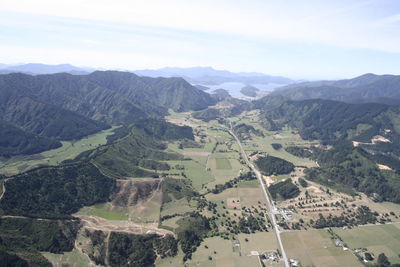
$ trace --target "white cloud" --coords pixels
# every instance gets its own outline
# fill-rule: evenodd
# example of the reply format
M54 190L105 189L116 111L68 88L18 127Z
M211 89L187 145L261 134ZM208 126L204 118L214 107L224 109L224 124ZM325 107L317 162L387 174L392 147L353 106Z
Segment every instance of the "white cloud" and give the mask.
M232 0L228 1L217 1L205 0L201 1L183 0L117 0L70 0L66 1L44 0L2 0L0 11L20 12L108 22L117 22L138 25L161 27L192 31L225 34L264 41L286 41L303 43L332 45L351 48L363 48L394 52L400 52L400 34L385 30L387 23L375 23L382 18L371 18L368 13L365 17L362 10L370 5L380 4L385 5L386 1L260 1L251 0L247 1ZM398 22L398 15L386 19L386 22L394 23Z

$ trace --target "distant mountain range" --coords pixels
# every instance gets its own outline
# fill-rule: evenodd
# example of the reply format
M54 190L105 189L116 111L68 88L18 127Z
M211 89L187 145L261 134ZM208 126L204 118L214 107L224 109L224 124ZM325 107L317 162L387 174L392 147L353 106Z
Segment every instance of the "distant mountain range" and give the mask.
M279 84L284 85L293 83L294 81L288 78L277 76L273 76L255 72L240 72L236 73L224 70L216 70L210 67L195 67L187 68L167 67L155 70L137 70L133 72L139 75L154 77L181 77L193 84L214 85L218 85L223 83L234 82L246 84Z
M27 63L29 64L10 65L4 64L0 64L0 74L6 74L18 72L34 75L43 74L67 73L76 75L80 75L87 74L94 71L94 69L86 68L82 68L78 67L68 64L50 65L37 63Z
M259 84L280 84L285 85L295 82L288 78L277 76L273 76L255 72L240 72L236 73L224 70L216 70L211 67L192 67L188 68L168 67L154 70L125 70L141 76L154 77L179 77L183 78L189 82L195 84L203 84L216 85L227 82L238 82L248 84L258 83ZM6 74L15 72L19 72L33 75L44 74L67 73L80 75L87 74L96 70L95 68L86 68L78 67L68 64L51 65L36 63L35 63L13 65L7 64L0 64L0 74Z
M321 81L300 83L286 86L278 89L273 92L272 95L281 95L287 98L294 100L315 99L319 98L355 103L375 102L393 105L394 104L400 104L400 76L392 75L384 75L367 74L351 79L332 81Z
M194 87L181 78L160 78L140 77L130 72L104 71L97 71L87 75L74 75L63 73L35 76L19 73L0 75L0 121L4 122L0 130L3 134L0 144L0 151L3 156L25 153L30 154L61 145L57 140L66 140L77 139L105 128L109 125L129 124L141 119L152 118L160 118L167 114L169 108L177 111L200 110L216 103L215 99L208 94Z

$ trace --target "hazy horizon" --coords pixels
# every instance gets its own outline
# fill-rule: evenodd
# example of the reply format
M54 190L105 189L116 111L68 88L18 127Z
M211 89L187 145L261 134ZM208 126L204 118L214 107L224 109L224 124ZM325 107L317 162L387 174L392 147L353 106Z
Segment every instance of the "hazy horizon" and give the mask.
M166 66L155 68L134 69L114 68L103 68L101 67L97 68L90 66L82 66L76 65L69 63L64 63L48 64L40 62L28 62L8 63L0 62L0 66L0 70L8 68L1 65L11 66L9 67L14 67L31 64L39 64L51 66L71 65L69 66L80 68L89 72L94 71L130 71L128 72L137 71L145 71L149 70L150 71L154 70L156 71L165 69L170 68L187 69L200 68L210 68L216 71L226 71L239 74L239 73L244 74L252 74L250 73L258 74L262 74L264 75L282 77L292 79L296 82L311 81L333 80L350 79L358 77L366 74L385 75L399 75L392 73L385 73L379 74L370 72L362 73L358 75L345 77L338 77L322 78L320 79L316 78L312 78L308 79L299 77L300 78L294 77L295 78L285 75L275 75L258 71L251 71L247 72L239 71L234 71L227 69L219 69L212 66L190 66L186 67L174 66Z

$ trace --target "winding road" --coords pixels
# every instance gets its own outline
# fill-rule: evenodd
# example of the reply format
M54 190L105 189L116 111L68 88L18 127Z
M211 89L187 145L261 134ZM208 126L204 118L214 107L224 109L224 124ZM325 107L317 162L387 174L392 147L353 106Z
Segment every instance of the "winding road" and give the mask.
M234 132L232 128L232 125L230 123L230 129L228 130L230 134L234 137L241 151L242 156L244 160L245 160L247 164L255 174L259 181L265 197L268 207L273 226L279 247L279 248L285 267L290 267L290 265L284 249L283 244L281 240L279 226L278 226L274 212L276 208L265 186L262 176L260 172L250 161L242 146L242 145L239 139Z

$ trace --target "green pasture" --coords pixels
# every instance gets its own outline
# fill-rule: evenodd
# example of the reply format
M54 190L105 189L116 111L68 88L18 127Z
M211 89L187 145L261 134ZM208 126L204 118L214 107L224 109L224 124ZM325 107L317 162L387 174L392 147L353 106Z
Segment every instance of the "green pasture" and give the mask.
M93 206L84 207L78 211L75 215L80 215L95 216L103 218L109 220L128 220L128 216L121 212L116 211L112 211L110 203L104 203L100 204L97 204Z
M331 267L354 266L363 266L356 257L350 250L345 251L340 247L336 247L329 233L324 230L311 230L307 231L285 232L281 234L282 241L288 258L299 260L302 266L324 266Z
M355 227L351 229L334 229L334 232L339 235L348 246L353 249L358 248L367 248L371 252L377 257L380 253L384 253L389 259L392 263L400 263L400 225L396 224L388 224L386 225L375 225L369 226Z
M106 144L107 140L106 138L113 133L117 126L111 128L75 141L62 141L62 147L42 152L42 153L31 155L16 156L8 159L0 158L0 174L5 174L10 175L19 173L41 165L57 165L65 160L74 158L84 151L90 150L102 145Z

